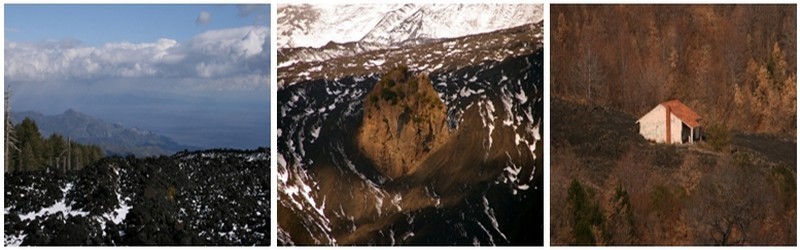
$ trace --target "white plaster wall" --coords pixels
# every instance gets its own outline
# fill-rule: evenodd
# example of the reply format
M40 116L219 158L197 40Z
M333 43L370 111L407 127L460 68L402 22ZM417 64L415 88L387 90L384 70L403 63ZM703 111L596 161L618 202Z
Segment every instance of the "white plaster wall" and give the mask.
M666 124L665 117L666 109L663 105L658 105L644 116L638 120L640 128L639 132L645 139L657 142L658 143L666 143ZM672 113L670 113L671 129L671 144L681 144L681 137L682 121Z
M681 144L682 122L679 118L677 118L674 114L670 113L671 123L671 143L674 144Z
M658 143L662 143L666 142L666 126L665 116L666 110L662 105L658 105L638 120L640 128L639 132L645 139L657 142Z

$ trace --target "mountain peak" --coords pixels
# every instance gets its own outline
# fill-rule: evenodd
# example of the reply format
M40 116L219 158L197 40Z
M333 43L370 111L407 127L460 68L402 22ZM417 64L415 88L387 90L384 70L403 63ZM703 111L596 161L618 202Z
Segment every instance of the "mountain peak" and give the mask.
M105 123L105 121L98 119L84 113L83 113L71 108L66 110L60 115L55 115L55 117L60 117L65 123L72 123L83 124L78 126L83 126L87 125L91 123Z
M63 115L68 116L86 116L86 115L75 110L71 108L69 108L63 112Z

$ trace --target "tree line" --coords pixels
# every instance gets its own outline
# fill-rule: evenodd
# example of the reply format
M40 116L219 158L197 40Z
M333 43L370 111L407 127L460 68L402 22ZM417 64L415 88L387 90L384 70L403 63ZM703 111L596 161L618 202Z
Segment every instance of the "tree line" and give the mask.
M34 171L46 169L65 171L80 169L104 157L104 152L100 147L93 145L86 145L75 142L59 134L55 133L46 138L41 135L35 122L29 118L25 118L21 123L13 126L13 130L9 131L9 137L14 139L13 145L9 145L9 150L6 151L6 167L7 171L21 172L22 171Z

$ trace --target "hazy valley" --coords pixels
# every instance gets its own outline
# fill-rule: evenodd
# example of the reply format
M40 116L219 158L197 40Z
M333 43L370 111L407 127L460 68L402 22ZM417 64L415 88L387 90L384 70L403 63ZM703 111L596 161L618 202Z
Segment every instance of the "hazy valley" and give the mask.
M12 122L18 123L27 117L35 121L42 135L48 137L55 133L81 143L96 145L102 148L106 155L114 155L125 156L129 154L141 157L173 154L178 151L199 149L198 147L181 145L169 138L140 128L128 128L121 124L108 122L79 112L69 108L64 113L56 115L45 115L31 111L12 113Z

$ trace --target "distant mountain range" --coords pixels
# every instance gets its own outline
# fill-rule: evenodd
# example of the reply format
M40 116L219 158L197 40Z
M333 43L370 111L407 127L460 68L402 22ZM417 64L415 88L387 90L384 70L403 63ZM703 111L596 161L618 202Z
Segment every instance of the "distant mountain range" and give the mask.
M195 151L199 147L188 146L179 144L170 138L137 128L127 128L119 124L113 124L70 109L61 114L55 115L44 115L40 113L31 111L12 113L12 120L16 125L27 117L35 121L42 135L47 137L54 133L57 133L81 143L97 145L103 149L107 155L127 155L132 154L138 157L160 155L168 155L186 149Z

